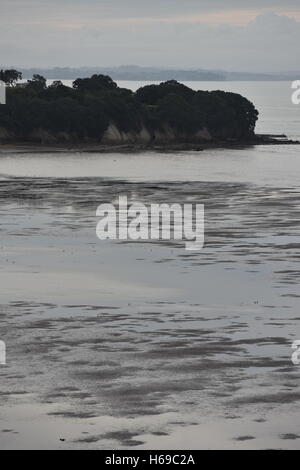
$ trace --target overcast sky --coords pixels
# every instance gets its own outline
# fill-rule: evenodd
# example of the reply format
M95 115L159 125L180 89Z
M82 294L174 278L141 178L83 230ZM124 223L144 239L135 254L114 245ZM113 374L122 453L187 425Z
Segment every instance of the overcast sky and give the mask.
M300 31L300 0L48 0L0 0L0 65L27 67L36 66L44 67L59 66L107 66L132 64L146 66L158 66L184 68L201 68L259 72L277 72L300 69L299 59Z

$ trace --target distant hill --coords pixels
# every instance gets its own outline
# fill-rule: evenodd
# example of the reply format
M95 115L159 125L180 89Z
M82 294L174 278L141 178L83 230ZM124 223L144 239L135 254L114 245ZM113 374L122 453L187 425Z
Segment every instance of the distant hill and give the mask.
M42 75L48 79L73 80L82 77L90 76L94 74L100 74L109 75L113 80L158 81L166 81L170 80L185 81L270 81L293 80L300 79L300 72L291 72L272 74L253 73L217 70L189 69L167 69L155 67L142 67L131 65L126 66L114 67L81 67L77 68L63 67L57 67L45 69L41 68L17 68L22 72L25 79L31 78L34 74L38 74ZM8 68L4 66L2 68Z
M224 74L220 72L214 72L202 70L183 70L163 69L147 67L129 66L111 67L103 67L66 68L38 69L40 68L24 69L19 69L23 74L23 78L30 78L35 74L40 74L49 79L75 79L79 77L83 77L95 74L102 74L109 75L112 79L117 80L154 81L165 81L173 79L180 81L222 81L226 79Z

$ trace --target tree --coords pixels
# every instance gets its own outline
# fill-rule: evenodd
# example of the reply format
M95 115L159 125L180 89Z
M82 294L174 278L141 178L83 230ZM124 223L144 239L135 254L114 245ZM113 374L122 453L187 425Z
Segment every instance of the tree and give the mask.
M7 84L9 86L13 86L17 81L22 79L22 73L17 71L18 70L10 69L8 70L1 70L0 73L0 80Z
M34 74L32 80L28 80L27 84L27 88L31 89L37 92L44 90L47 88L46 81L46 79L42 76L38 74Z
M180 96L186 100L190 101L196 93L193 90L175 80L170 80L156 85L148 85L137 90L136 95L137 100L144 104L149 105L157 105L159 101L168 95L172 94Z
M44 130L55 140L67 139L80 142L89 141L100 141L109 124L113 124L122 132L138 133L144 127L154 136L156 130L164 130L166 126L172 128L175 139L194 139L199 131L206 128L214 139L224 140L229 139L242 140L253 136L258 113L252 103L240 95L221 91L194 91L184 85L174 81L143 87L136 93L118 87L110 77L99 75L75 80L73 88L65 86L60 80L47 87L46 79L42 75L34 75L24 88L11 86L8 89L6 106L0 107L0 126L20 140L32 139L37 130ZM9 76L2 70L0 76L12 84L20 75L11 71Z
M48 87L52 89L57 89L63 87L64 87L64 86L61 80L56 80Z
M91 78L82 78L84 79L79 78L73 82L73 88L79 91L87 92L106 91L110 91L115 90L118 88L116 83L109 76L101 75L94 74Z
M70 87L63 84L62 81L58 80L56 81L55 81L45 89L42 90L41 93L42 98L44 98L50 101L65 97L71 97L69 98L75 97L76 93L75 90Z
M199 122L199 116L198 116L195 108L183 97L174 93L170 93L162 99L159 103L157 111L158 116L161 123L167 123L176 131L185 133L192 134L198 130L202 127L202 123Z

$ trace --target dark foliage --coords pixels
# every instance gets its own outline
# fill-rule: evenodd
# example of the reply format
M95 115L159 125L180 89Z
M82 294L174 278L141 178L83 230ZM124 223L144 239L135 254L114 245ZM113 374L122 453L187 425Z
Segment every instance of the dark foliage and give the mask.
M100 141L109 124L113 122L120 131L138 131L144 126L152 133L157 129L162 130L167 126L182 136L192 137L198 131L206 127L214 138L226 139L230 138L241 139L253 135L258 114L252 103L245 98L237 94L218 91L211 92L195 91L173 80L161 84L142 87L135 93L129 90L120 88L110 77L102 75L94 75L90 78L76 79L72 88L66 86L60 81L55 81L48 87L44 77L36 75L25 84L13 86L21 77L17 71L1 71L0 76L9 86L7 93L7 104L0 107L0 127L10 132L20 140L30 140L34 131L41 130L46 131L58 140L67 134L73 141Z
M14 85L17 81L22 79L22 73L17 71L13 69L8 69L10 70L0 70L0 80L9 86L10 86Z

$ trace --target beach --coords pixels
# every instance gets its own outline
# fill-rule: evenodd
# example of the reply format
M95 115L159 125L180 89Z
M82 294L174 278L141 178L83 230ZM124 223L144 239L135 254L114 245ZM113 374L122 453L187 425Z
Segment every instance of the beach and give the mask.
M300 339L299 322L299 216L299 146L282 144L241 148L204 148L201 152L193 150L110 152L70 150L0 148L0 230L1 340L6 342L8 363L0 368L0 449L299 449L300 368L292 363L292 342ZM131 202L152 203L197 203L205 205L205 244L202 251L188 252L179 241L100 241L96 236L96 209L101 203L115 202L120 195L126 195ZM230 84L250 97L262 112L258 133L286 134L291 140L299 140L299 110L286 101L286 83L281 81L269 89L266 84Z

